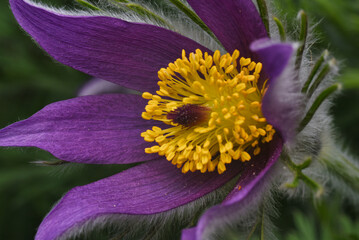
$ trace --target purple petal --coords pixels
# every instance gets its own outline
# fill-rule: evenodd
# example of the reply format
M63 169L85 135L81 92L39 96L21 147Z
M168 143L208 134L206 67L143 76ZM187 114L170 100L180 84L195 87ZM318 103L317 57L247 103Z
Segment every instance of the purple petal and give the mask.
M240 216L240 212L246 209L253 201L253 199L261 195L260 191L268 172L278 159L281 153L283 144L281 137L277 134L272 141L264 146L260 155L254 158L249 163L248 161L234 189L221 204L213 207L204 213L200 219L196 228L195 235L193 230L191 230L181 237L184 240L183 236L187 236L190 239L202 239L205 231L221 226L216 226L220 222L226 224L224 220L231 217Z
M142 91L154 92L158 90L157 81L157 73L160 68L167 67L169 63L181 57L182 49L191 52L198 48L204 51L211 52L199 44L174 32L152 25L136 23L130 23L116 18L100 16L68 16L41 8L23 0L10 0L11 8L18 22L39 44L42 48L58 61L93 76L117 83L126 87Z
M196 232L197 228L195 227L191 228L190 228L182 230L181 240L196 240Z
M37 147L48 151L58 158L68 161L84 163L116 164L146 161L154 158L144 152L145 148L154 145L144 141L140 134L153 126L154 122L141 119L141 114L147 102L139 96L133 95L110 94L108 95L90 96L80 97L51 104L46 107L27 119L13 124L1 130L0 131L0 146L20 146Z
M235 167L231 168L223 174L213 173L191 173L184 174L178 169L166 160L162 158L161 159L148 162L125 171L113 176L85 186L75 188L65 195L62 199L47 216L43 221L39 228L36 238L38 240L49 240L54 239L62 235L68 231L73 227L79 227L87 221L92 220L97 217L116 214L143 215L155 214L170 210L191 202L215 190L233 178L239 172Z
M281 75L283 71L287 66L291 58L294 49L292 44L286 43L274 42L267 38L263 38L265 39L260 39L252 43L250 47L252 51L256 52L259 56L260 61L263 65L263 69L269 78L268 84L275 82L277 78Z
M94 78L89 81L84 85L82 87L78 92L78 96L98 95L112 93L124 93L133 94L137 93L133 90L125 88L119 85L105 80Z
M212 0L188 0L188 2L198 15L213 32L228 52L232 53L235 49L239 50L242 57L252 57L249 47L251 43L255 40L266 37L268 36L266 30L257 10L255 6L251 0L228 0L224 1Z
M267 91L262 100L262 111L268 122L274 126L278 130L279 130L284 140L287 141L291 140L296 133L295 132L301 112L299 110L301 106L300 101L301 98L299 82L293 70L293 64L291 64L291 59L295 48L291 44L274 42L267 39L262 39L255 42L251 45L251 49L258 54L259 58L263 65L263 69L269 78Z

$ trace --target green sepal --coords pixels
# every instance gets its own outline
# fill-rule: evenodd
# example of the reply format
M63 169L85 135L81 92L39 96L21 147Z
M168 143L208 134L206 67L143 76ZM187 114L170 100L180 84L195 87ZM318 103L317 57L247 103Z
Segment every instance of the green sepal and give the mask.
M264 25L268 34L268 37L270 37L269 19L268 14L268 9L265 0L257 0L257 3L259 10L260 15Z
M75 0L75 1L84 7L88 8L92 10L93 10L97 11L102 10L92 4L84 0Z
M302 89L302 93L306 93L314 77L328 56L329 54L328 50L325 50L321 55L317 61L312 69L310 74Z
M283 42L287 41L286 40L286 34L282 23L278 18L274 17L273 19L275 22L277 26L280 37L280 40Z
M142 6L138 4L132 3L128 3L128 1L126 1L127 3L125 4L127 8L131 9L133 11L142 16L146 16L157 21L162 24L166 25L171 28L173 29L174 28L161 17L149 10Z
M296 69L300 69L302 61L304 51L306 43L308 30L308 21L306 13L302 10L300 12L299 10L298 16L300 23L300 34L299 39L298 39L300 44L297 50L296 59L295 63Z
M298 133L302 131L310 121L316 112L317 110L323 102L325 100L333 93L339 89L341 88L341 84L337 83L329 87L320 93L318 97L315 100L303 119L300 123L298 129L297 127L297 131Z
M336 60L333 58L326 64L324 66L311 86L307 94L308 98L310 98L318 87L323 80L334 67L335 69L336 64Z

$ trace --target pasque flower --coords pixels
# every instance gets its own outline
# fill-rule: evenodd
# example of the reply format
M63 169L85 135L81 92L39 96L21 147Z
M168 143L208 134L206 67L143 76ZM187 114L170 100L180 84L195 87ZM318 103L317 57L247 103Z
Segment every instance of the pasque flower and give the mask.
M249 0L187 0L190 6L214 34L202 32L193 34L216 39L209 41L194 37L176 28L169 30L164 27L127 19L123 20L120 16L99 16L105 12L83 13L73 13L51 9L26 0L10 0L11 9L22 28L50 55L58 61L88 74L141 92L142 96L134 94L104 94L79 97L51 104L29 118L6 127L0 131L0 146L29 146L44 149L63 161L91 164L122 164L144 162L130 169L88 185L75 188L68 192L44 219L37 232L36 239L45 240L77 234L83 227L118 219L119 226L129 220L162 218L168 215L179 215L192 216L214 201L216 194L228 194L222 202L206 211L200 218L196 227L184 230L181 239L206 239L210 229L219 226L232 216L238 217L243 211L258 202L273 177L282 174L273 168L286 145L286 156L296 149L298 127L306 112L306 103L314 102L301 93L303 83L299 75L307 71L305 63L295 63L297 49L295 44L282 42L275 38L271 39L254 4ZM309 143L311 147L310 156L317 154L319 146ZM103 84L103 80L95 80L94 86ZM226 192L224 188L232 185L232 190ZM322 130L315 127L314 135ZM308 139L302 131L301 139Z

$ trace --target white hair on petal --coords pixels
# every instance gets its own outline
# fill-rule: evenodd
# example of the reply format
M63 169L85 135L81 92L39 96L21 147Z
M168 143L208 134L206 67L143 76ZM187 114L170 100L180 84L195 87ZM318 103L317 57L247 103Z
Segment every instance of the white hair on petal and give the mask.
M277 184L275 176L278 174L280 164L277 164L270 169L261 181L252 190L246 198L239 203L233 205L233 213L222 216L214 220L207 226L203 235L202 240L216 240L223 239L224 234L232 233L236 239L247 239L249 234L258 222L259 221L264 223L264 231L266 235L266 239L271 239L275 240L276 238L274 233L275 227L270 219L277 216L277 210L275 206L275 189L277 189Z
M164 239L166 232L162 232L166 227L166 225L171 224L171 233L166 234L173 234L173 223L178 224L178 231L189 226L193 222L190 222L207 208L222 201L227 194L232 190L238 178L236 177L220 188L196 200L168 211L156 214L148 215L111 214L95 217L72 228L58 238L59 240L64 239L76 238L80 237L84 238L90 233L97 230L99 231L108 230L113 234L126 233L118 239L122 240L129 239L146 239L140 234L147 234L155 229L157 230L152 238L148 239ZM117 236L111 236L116 238Z
M99 11L91 10L70 10L63 8L57 8L45 5L41 3L28 0L22 0L33 6L47 10L56 14L68 16L101 16L117 18L128 22L137 23L143 23L158 26L178 33L193 40L202 45L213 51L218 49L223 51L222 47L200 27L192 21L185 15L180 12L176 13L166 14L160 9L156 9L148 5L148 9L152 11L159 16L169 23L169 26L161 22L144 15L140 15L135 12L131 11L126 11L120 12L112 10L107 9ZM99 5L105 6L109 4L103 3L103 2Z

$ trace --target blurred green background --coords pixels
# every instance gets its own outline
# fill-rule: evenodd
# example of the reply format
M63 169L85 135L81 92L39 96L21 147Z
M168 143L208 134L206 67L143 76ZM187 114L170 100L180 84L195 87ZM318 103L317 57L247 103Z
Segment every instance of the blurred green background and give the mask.
M41 150L16 148L18 149L0 149L0 239L32 239L41 220L61 196L72 187L85 184L115 173L122 170L123 166L88 166L74 164L70 166L44 167L31 164L36 160L54 160L53 156ZM0 2L0 128L4 127L14 122L28 117L49 103L74 97L80 87L90 77L55 62L30 39L19 27L13 17L6 0ZM359 156L359 68L359 0L274 0L275 5L279 8L278 16L285 22L288 29L292 29L295 24L295 17L299 9L305 9L313 23L318 23L315 32L319 40L314 46L322 49L327 48L342 64L340 80L344 85L344 90L340 96L336 98L332 110L338 137L353 154ZM302 204L292 200L283 200L279 211L283 213L275 221L279 227L278 236L282 239L324 239L359 239L359 221L357 215L350 204L342 203L334 193L331 199L315 206L310 202ZM73 7L75 2L71 0L51 0L51 5Z

